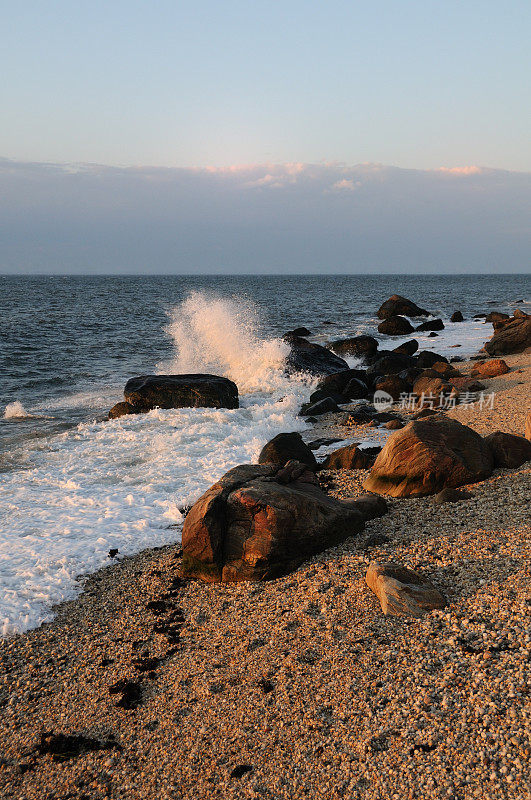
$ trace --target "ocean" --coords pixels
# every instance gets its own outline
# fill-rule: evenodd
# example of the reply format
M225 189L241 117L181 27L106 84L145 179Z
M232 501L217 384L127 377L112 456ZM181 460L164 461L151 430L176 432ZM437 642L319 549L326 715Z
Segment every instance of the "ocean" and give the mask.
M446 328L436 338L417 334L421 347L447 355L467 356L477 351L492 334L492 326L472 317L496 309L507 313L530 304L530 277L525 275L477 276L160 276L0 277L1 341L0 448L0 634L22 632L52 618L51 605L73 597L83 584L79 577L110 563L109 550L116 548L122 556L180 540L181 507L189 505L230 467L255 460L264 443L278 433L307 428L297 412L311 390L311 381L284 375L283 363L288 347L279 339L285 331L303 325L312 331L311 339L319 343L367 332L395 345L413 336L391 339L376 334L378 306L393 293L403 294L445 321ZM239 386L241 407L236 410L193 409L155 410L148 414L108 421L105 413L122 398L124 384L130 376L153 373L208 372L231 377ZM459 308L465 316L465 323L449 323L450 314Z

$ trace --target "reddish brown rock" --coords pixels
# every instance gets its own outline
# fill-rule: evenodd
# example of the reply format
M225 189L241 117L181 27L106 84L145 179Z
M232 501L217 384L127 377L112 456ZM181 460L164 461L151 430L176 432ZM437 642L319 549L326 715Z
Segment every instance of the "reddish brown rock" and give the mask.
M525 426L525 437L526 439L531 441L531 411L527 413L527 414Z
M397 564L389 563L379 563L375 561L370 563L366 575L366 582L368 586L380 600L382 610L385 615L405 615L419 617L431 610L443 608L446 604L445 598L428 580L418 573L410 569Z
M242 465L228 472L196 502L186 517L182 537L183 557L182 570L183 576L194 577L210 582L270 579L291 571L312 555L360 532L364 526L364 517L356 506L328 496L319 488L314 474L298 462L289 462L281 470L269 465Z
M472 370L470 374L472 377L489 378L495 377L506 373L510 370L507 364L503 359L492 359L490 360L478 363Z
M317 468L317 463L314 455L311 449L307 446L298 432L278 434L263 447L258 459L258 464L272 464L282 468L288 461L296 460L304 464L314 472Z
M484 438L492 452L494 457L494 463L496 467L512 468L516 468L520 466L524 463L531 460L531 443L528 439L524 437L497 431Z
M359 448L357 444L353 444L338 449L329 454L324 461L321 467L323 469L368 469L374 461L374 456Z
M369 476L363 484L366 490L395 497L410 496L421 496L434 494L447 487L455 487L483 480L491 474L493 466L493 455L487 443L472 429L442 415L435 416L413 421L392 435L377 458Z
M499 328L495 332L492 338L485 344L484 348L487 353L492 356L523 352L526 348L531 346L531 316L527 316L520 318L512 318L507 321Z
M119 402L112 407L108 414L108 419L115 419L127 415L138 413L135 409L130 403L126 402Z

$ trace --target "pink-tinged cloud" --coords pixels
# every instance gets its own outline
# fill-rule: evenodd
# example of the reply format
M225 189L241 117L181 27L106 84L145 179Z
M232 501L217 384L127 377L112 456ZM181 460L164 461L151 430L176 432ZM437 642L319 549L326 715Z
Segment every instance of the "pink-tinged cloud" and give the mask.
M476 175L482 174L488 170L475 165L470 166L454 167L449 168L447 167L441 167L437 170L440 172L453 175L459 175L463 176Z

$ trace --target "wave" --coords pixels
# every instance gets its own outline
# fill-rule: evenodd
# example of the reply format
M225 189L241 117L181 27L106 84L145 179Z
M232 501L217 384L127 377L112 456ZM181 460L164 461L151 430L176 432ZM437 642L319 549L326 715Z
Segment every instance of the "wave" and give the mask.
M20 401L14 401L6 406L4 413L4 419L20 419L31 418L33 415L26 411L26 410Z

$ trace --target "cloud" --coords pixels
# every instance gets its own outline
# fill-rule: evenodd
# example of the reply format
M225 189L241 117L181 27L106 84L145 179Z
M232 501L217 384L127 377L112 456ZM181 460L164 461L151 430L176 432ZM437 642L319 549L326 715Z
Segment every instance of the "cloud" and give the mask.
M523 271L528 271L531 242L527 211L531 203L531 174L475 167L447 167L436 170L401 169L380 164L255 164L187 169L144 167L126 168L92 164L44 164L0 160L0 272L264 272Z

